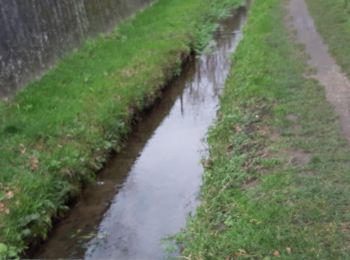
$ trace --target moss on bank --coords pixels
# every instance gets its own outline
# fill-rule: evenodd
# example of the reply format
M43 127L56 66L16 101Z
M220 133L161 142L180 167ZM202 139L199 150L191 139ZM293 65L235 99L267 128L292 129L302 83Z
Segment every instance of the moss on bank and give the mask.
M95 172L102 167L110 150L120 150L126 135L129 131L135 114L151 104L159 96L160 91L171 78L178 73L185 58L189 56L193 49L200 49L211 35L217 19L228 14L231 8L240 4L241 0L161 0L135 17L124 22L112 34L87 42L83 48L68 56L40 80L31 84L10 101L0 102L0 258L17 255L34 239L45 238L52 225L52 218L59 216L67 211L66 202L73 196L77 195L81 188L81 184L94 178Z
M346 259L350 257L349 239L350 201L350 173L349 146L341 135L337 119L333 110L326 100L323 88L315 81L305 79L303 75L307 69L303 51L294 44L294 39L285 25L285 1L275 0L254 1L244 33L244 38L233 57L234 64L222 97L218 120L209 133L210 157L207 162L201 196L201 204L195 216L190 219L186 230L177 237L184 249L183 254L191 259L267 259L278 257L285 259Z

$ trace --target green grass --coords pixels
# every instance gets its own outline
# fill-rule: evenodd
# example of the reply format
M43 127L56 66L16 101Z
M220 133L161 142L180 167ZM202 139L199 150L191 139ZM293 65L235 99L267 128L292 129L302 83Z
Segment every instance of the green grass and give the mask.
M228 14L231 8L239 4L242 0L161 0L141 13L121 24L112 34L87 42L81 49L65 58L51 71L38 81L31 84L8 102L0 102L0 259L21 252L33 240L45 238L52 225L52 217L58 217L67 211L66 203L73 196L78 195L82 184L94 178L95 173L103 166L108 154L112 149L119 151L137 113L150 105L160 96L160 91L172 77L180 72L182 62L195 50L201 49L210 37L218 19Z
M326 101L324 90L316 81L304 79L303 74L307 70L304 51L294 43L294 37L284 25L285 13L285 1L275 0L265 0L253 2L248 22L244 32L245 36L233 58L234 64L222 97L218 120L209 133L210 159L205 163L206 167L201 195L201 204L194 216L190 218L186 229L176 237L184 249L183 255L191 259L268 259L280 257L284 259L350 259L350 253L350 148L340 133L337 118L331 107Z
M336 59L339 65L341 65L343 69L347 74L350 77L350 15L350 0L306 0L310 10L311 14L315 21L318 30L327 44L331 53Z

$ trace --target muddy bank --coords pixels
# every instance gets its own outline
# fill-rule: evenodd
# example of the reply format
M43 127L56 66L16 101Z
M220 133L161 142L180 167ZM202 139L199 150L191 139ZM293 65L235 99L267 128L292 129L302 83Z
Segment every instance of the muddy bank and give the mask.
M229 19L223 22L212 44L213 48L212 52L192 60L184 67L183 72L165 91L161 100L145 115L131 135L125 149L111 160L94 185L88 187L70 214L55 228L49 240L34 257L41 258L82 258L90 259L103 258L126 259L161 259L165 257L164 245L162 245L161 239L176 233L184 226L187 216L195 207L203 170L200 162L206 147L204 140L207 129L215 117L219 96L230 67L230 55L235 49L242 36L240 31L246 19L246 11L243 7Z

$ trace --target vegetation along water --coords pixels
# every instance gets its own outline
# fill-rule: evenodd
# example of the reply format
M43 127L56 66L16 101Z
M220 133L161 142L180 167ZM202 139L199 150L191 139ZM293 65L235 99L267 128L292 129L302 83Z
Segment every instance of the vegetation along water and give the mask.
M184 259L348 259L350 255L349 241L350 237L350 143L350 80L350 5L346 0L254 0L251 4L246 25L243 31L244 37L231 59L231 68L223 91L220 95L217 118L208 132L208 156L203 160L204 174L196 212L188 218L186 227L174 237ZM96 174L104 165L111 151L121 152L130 131L137 135L138 128L134 127L141 111L149 110L156 101L162 99L162 91L175 76L181 75L183 65L190 56L203 50L208 45L219 20L244 2L240 0L159 0L135 16L123 22L111 33L89 41L79 50L66 56L56 67L15 95L12 99L0 101L0 258L16 258L34 242L46 239L54 220L66 214L69 202L80 193L84 185L95 180ZM128 237L113 234L110 238L119 245ZM120 197L116 197L117 216L123 216L125 207L120 208ZM101 246L95 251L90 256L108 256ZM154 224L143 227L152 230L159 227ZM107 226L103 220L100 229ZM152 157L155 166L158 158ZM220 66L220 61L216 60L215 66ZM146 259L153 256L140 255ZM118 230L112 225L110 230Z
M176 0L161 0L134 17L120 24L114 32L86 43L83 48L65 57L58 65L39 80L32 83L10 100L0 102L0 163L1 167L0 178L1 187L0 198L0 251L3 256L13 256L23 251L30 242L46 237L53 224L52 219L61 216L68 210L67 203L69 199L79 194L83 183L90 181L104 164L108 154L112 150L119 151L123 145L126 135L130 130L135 114L149 106L161 95L160 91L170 79L181 72L181 65L192 52L202 49L208 42L219 18L227 15L233 7L237 6L241 1L235 0L192 0L188 1Z

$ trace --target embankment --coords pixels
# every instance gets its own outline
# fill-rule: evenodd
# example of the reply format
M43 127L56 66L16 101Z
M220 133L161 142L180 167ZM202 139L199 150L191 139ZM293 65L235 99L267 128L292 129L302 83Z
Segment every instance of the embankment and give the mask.
M68 209L66 205L69 199L79 194L82 184L94 178L96 172L102 168L111 150L119 151L127 134L130 130L136 114L149 106L161 95L161 89L175 76L181 72L181 65L193 51L201 49L208 41L218 19L228 14L231 9L243 1L237 0L188 0L161 0L135 17L124 22L111 34L85 44L83 48L60 62L56 68L46 74L40 81L34 82L16 95L12 101L0 103L0 239L0 257L13 256L21 252L33 240L45 239L52 226L52 219L62 216Z
M205 164L206 168L201 197L201 204L195 216L190 219L186 230L178 236L178 241L184 248L183 254L191 259L269 259L275 257L286 259L349 259L349 211L350 181L349 146L341 133L338 120L332 107L326 100L324 88L315 81L304 77L313 71L306 65L306 56L303 48L296 44L288 22L286 10L286 1L266 0L254 2L244 34L244 38L233 58L234 64L222 98L218 121L209 133L210 157Z

